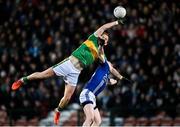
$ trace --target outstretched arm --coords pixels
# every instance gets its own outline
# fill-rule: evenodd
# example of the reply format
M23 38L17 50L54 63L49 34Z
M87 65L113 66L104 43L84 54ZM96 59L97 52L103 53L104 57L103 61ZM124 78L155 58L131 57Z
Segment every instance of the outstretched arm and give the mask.
M110 62L108 62L110 69L110 71L113 75L114 76L118 78L119 80L123 80L127 82L127 83L132 85L133 83L133 81L132 81L127 78L123 76L114 68ZM114 80L110 79L113 81L109 81L112 83L110 84L116 84L117 83L116 80L112 79Z
M107 23L101 26L95 33L96 36L101 38L101 36L104 32L105 31L110 28L114 26L119 24L118 21L112 21L114 22Z
M108 62L110 69L110 71L113 75L114 76L118 78L119 80L123 79L123 76L114 68L110 62Z

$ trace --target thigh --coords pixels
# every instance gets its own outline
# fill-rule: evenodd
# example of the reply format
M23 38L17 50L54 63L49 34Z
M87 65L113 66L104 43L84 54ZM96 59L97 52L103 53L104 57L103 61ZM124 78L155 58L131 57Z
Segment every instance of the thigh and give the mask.
M63 76L64 81L68 84L70 84L74 86L76 86L80 72L80 71L76 69L69 59L66 59L66 60L55 66L53 68L54 73L58 76Z
M52 67L51 67L56 75L59 76L65 76L67 72L67 71L71 71L66 69L69 69L67 61L68 61L68 58L67 58L65 59L59 63L55 65Z
M86 104L83 108L86 118L90 118L88 117L93 118L94 118L94 108L93 104Z
M66 84L65 87L64 96L69 97L70 98L73 94L76 88L77 87L70 84Z
M98 108L94 109L94 118L96 122L101 121L101 118L100 113Z

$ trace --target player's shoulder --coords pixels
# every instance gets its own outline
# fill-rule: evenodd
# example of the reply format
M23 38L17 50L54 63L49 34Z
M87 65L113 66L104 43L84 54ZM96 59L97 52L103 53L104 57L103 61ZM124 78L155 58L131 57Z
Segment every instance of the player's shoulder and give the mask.
M88 38L88 40L95 41L97 41L98 35L97 37L96 33L91 34Z

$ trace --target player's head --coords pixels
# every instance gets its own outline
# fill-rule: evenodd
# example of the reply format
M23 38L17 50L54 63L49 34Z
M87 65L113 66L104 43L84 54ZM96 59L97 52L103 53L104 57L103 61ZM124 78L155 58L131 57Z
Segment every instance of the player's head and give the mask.
M109 38L108 33L104 32L100 38L100 39L104 40L104 45L107 45L108 43Z

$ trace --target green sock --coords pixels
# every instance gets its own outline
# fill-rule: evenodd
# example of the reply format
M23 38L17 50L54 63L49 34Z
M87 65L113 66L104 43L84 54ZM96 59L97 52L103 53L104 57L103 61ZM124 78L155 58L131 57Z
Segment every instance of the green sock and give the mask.
M62 111L62 108L58 106L57 109L59 112Z
M27 79L27 75L26 77L22 77L23 82L26 84L29 80Z

